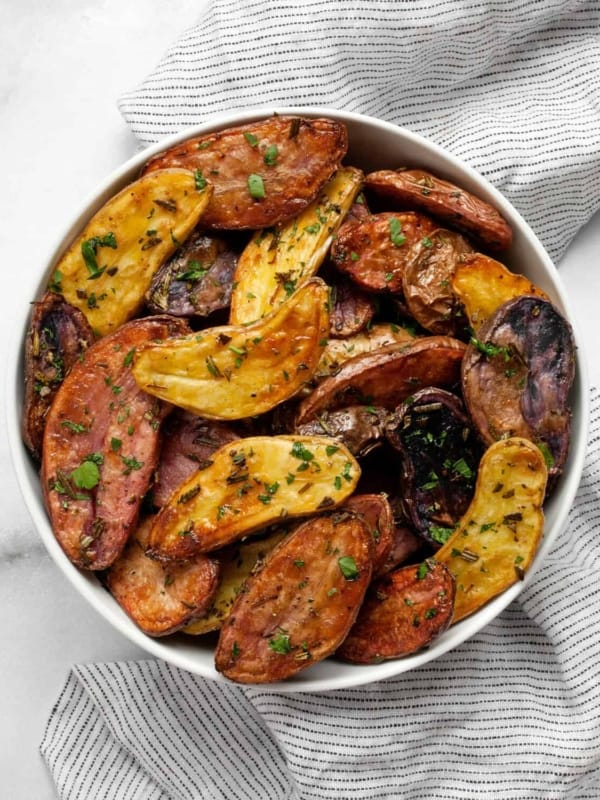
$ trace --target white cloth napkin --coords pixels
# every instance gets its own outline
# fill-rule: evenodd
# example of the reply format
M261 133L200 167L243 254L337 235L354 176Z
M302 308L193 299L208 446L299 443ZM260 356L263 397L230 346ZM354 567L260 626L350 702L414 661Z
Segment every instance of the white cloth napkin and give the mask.
M169 798L330 800L401 798L409 800L496 798L515 800L600 799L600 603L597 580L600 563L600 394L593 390L590 445L582 482L565 531L518 601L473 638L433 663L377 685L317 694L294 694L208 682L155 660L74 667L51 714L41 747L62 800L105 798L117 800L165 800ZM375 115L420 132L476 167L512 201L536 231L553 257L558 258L579 228L600 205L600 3L559 0L371 0L322 0L315 2L212 0L196 25L183 34L143 84L120 98L120 110L144 145L218 113L258 106L326 105Z

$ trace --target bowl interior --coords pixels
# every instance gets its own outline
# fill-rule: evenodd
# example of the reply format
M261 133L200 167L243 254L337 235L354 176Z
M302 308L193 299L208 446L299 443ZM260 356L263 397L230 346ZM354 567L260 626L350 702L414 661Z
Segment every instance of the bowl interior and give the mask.
M516 584L472 616L453 626L427 649L413 656L369 666L356 666L329 659L311 667L284 683L269 687L289 691L319 691L366 684L413 669L443 654L480 630L515 598L530 579L564 526L579 483L586 447L589 414L587 372L582 353L581 340L569 308L568 298L554 265L524 220L499 192L469 166L412 132L373 118L321 108L265 108L234 115L225 115L165 140L138 154L111 175L83 203L80 212L67 228L41 268L36 297L41 296L57 261L65 247L95 211L124 185L135 178L149 156L191 136L249 122L274 113L332 117L344 122L348 129L350 148L346 162L360 167L366 171L404 166L422 167L454 182L494 204L514 229L514 240L510 251L500 258L508 267L527 276L547 292L557 306L573 324L578 349L575 382L572 394L573 422L570 454L560 483L545 507L546 521L543 541L525 581ZM44 507L37 471L20 440L20 423L23 395L23 348L30 313L27 306L21 312L15 341L11 351L6 403L9 441L16 475L32 519L48 551L65 575L95 609L128 638L151 654L189 671L210 679L224 681L213 665L214 640L210 638L177 635L163 639L152 639L139 630L93 576L74 567L64 554L53 534Z

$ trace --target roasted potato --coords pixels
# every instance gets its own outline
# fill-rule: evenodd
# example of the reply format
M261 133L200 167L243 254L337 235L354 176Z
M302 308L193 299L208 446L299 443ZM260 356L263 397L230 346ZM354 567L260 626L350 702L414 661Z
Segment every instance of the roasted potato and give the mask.
M356 621L336 654L340 659L362 664L376 663L386 659L402 657L421 650L449 627L452 617L455 590L453 576L445 566L432 560L425 560L421 564L408 566L396 570L374 581L369 589Z
M415 259L407 265L403 275L403 296L408 312L425 330L437 335L462 336L466 327L466 322L461 305L453 291L452 280L457 264L461 264L464 254L474 251L468 241L458 233L438 228L430 234L426 244Z
M214 187L214 196L202 221L206 227L217 229L260 229L272 226L296 216L316 198L322 187L338 167L347 150L347 133L344 124L328 119L310 119L274 115L270 118L187 140L152 158L146 165L144 172L167 168L180 167L195 171L199 178L210 182Z
M246 324L262 318L277 308L310 278L314 275L324 260L341 222L361 188L363 173L353 168L342 168L336 172L323 188L319 195L299 216L279 227L257 232L240 256L234 277L234 287L231 299L230 324Z
M333 653L341 643L355 619L371 577L372 565L372 537L364 523L348 514L334 514L315 518L306 522L276 547L267 558L261 570L249 579L244 592L240 593L221 629L215 660L216 669L227 677L241 683L262 683L283 680Z
M524 295L534 295L548 300L547 295L524 276L513 273L502 264L489 256L479 253L463 255L457 263L451 278L451 291L455 298L463 307L471 328L476 333L501 305L514 298Z
M85 317L79 310L69 304L57 293L50 291L35 305L26 339L25 354L25 390L22 419L22 438L35 460L40 460L46 417L59 387L74 363L82 357L85 351L95 340L94 334Z
M313 278L298 290L292 297L269 316L250 325L229 325L206 329L199 333L176 340L147 345L137 349L132 373L142 390L208 419L236 420L265 412L294 395L311 377L316 368L326 341L329 325L326 285L318 278Z
M330 336L336 338L348 338L359 333L369 325L377 309L376 301L371 295L359 289L349 280L340 277L331 285L332 295L330 322Z
M344 364L337 373L321 381L312 393L300 403L296 421L298 425L314 419L324 411L359 404L384 407L392 410L407 397L423 386L452 387L460 381L461 364L465 348L463 343L453 338L432 336L415 339L410 345L394 345L351 359Z
M497 250L506 250L512 242L512 231L509 225L489 203L483 201L464 189L421 169L402 169L400 170L383 170L371 173L366 176L365 183L366 188L382 198L393 203L394 208L405 209L419 209L455 229L475 237L487 247Z
M203 615L211 603L217 589L219 568L217 562L202 554L187 563L163 565L148 557L145 553L152 517L143 520L129 539L123 552L105 573L105 584L115 599L142 631L151 636L163 636L177 631L195 617Z
M95 214L59 261L53 277L53 284L69 303L81 310L97 335L105 335L116 330L140 311L154 273L185 239L197 223L206 208L212 192L210 185L199 187L192 171L179 169L153 172L126 186Z
M186 322L170 317L151 317L131 321L87 349L81 361L76 361L58 391L48 414L44 435L41 479L46 504L56 538L68 557L80 567L96 571L110 566L120 554L130 533L136 526L141 502L150 485L158 457L160 423L168 410L167 406L139 389L131 373L133 351L143 342L182 333L188 328Z
M451 536L435 556L437 561L446 565L456 580L456 595L453 616L455 622L471 614L524 576L534 557L543 531L543 504L547 478L547 470L542 452L528 440L516 436L493 443L485 452L480 463L474 498Z
M302 435L327 435L343 443L353 455L360 457L366 455L383 441L387 416L386 409L363 405L356 405L332 411L325 410L314 418L301 424L294 426L295 431Z
M569 394L574 378L575 350L571 326L551 303L540 297L526 295L509 301L500 307L481 329L468 347L462 366L463 396L471 417L483 441L487 444L508 436L521 436L535 442L545 454L552 481L560 474L568 454L571 420Z
M157 515L151 532L149 553L159 560L186 559L200 552L214 551L251 533L283 519L310 515L339 505L353 492L360 476L360 467L346 448L327 437L260 436L245 438L224 446L214 453L211 464L181 485Z
M373 557L373 575L379 574L384 568L390 556L394 542L394 519L392 509L388 499L384 493L374 494L363 494L355 493L343 504L343 509L357 515L366 525L374 540Z
M436 226L427 216L412 212L395 213L387 212L380 212L358 222L344 226L332 246L332 260L336 268L353 280L358 286L368 291L397 293L402 291L403 274L407 267L428 243L428 238Z

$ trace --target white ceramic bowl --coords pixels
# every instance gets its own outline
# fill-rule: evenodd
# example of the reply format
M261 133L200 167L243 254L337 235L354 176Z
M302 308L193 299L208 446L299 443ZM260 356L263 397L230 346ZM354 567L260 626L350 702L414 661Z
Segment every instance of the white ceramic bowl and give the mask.
M573 323L566 294L554 265L525 221L500 193L470 167L432 143L407 130L374 118L323 108L261 108L241 114L219 116L210 122L182 132L136 155L106 179L82 205L81 210L40 269L38 296L42 295L60 254L92 214L125 184L137 177L140 167L150 156L189 137L260 119L273 113L336 118L347 125L350 147L346 161L367 171L413 165L427 169L471 191L494 205L513 227L514 245L501 259L516 272L522 272L547 292L561 311ZM320 691L365 684L405 672L433 660L475 634L504 609L520 592L545 557L564 525L580 479L587 440L588 402L587 372L582 356L579 336L574 325L578 351L577 373L572 395L573 422L570 454L559 486L545 507L546 521L543 541L525 581L519 582L472 616L453 626L427 649L412 656L368 666L349 665L330 659L314 665L284 683L271 684L271 688L289 691ZM23 393L23 345L30 313L29 307L23 307L19 319L20 339L9 364L7 408L9 438L16 474L28 509L48 551L63 573L94 608L123 634L149 653L195 674L219 681L226 680L213 668L213 646L201 638L182 635L158 639L149 638L135 626L93 575L77 569L67 558L54 537L43 502L37 472L20 439L20 422Z

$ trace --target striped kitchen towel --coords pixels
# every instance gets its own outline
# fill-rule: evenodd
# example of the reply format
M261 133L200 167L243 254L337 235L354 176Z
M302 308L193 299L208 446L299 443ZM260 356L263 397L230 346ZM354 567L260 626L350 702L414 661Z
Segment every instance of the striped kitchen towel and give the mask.
M403 126L424 135L473 166L503 192L527 220L554 259L560 258L572 237L600 205L600 2L587 0L289 0L208 0L202 16L168 51L151 76L120 99L120 110L143 145L224 112L267 106L318 105L368 114Z
M590 800L600 798L600 602L597 583L600 569L600 392L592 391L591 442L582 480L565 532L520 597L481 632L446 655L414 671L370 686L312 694L274 692L267 687L244 687L207 681L159 661L81 665L72 670L49 719L41 748L62 800L383 800L396 797L405 800Z
M315 694L289 693L209 682L158 661L78 666L71 672L49 719L41 747L61 799L160 800L187 798L210 800L485 800L585 800L600 797L600 601L596 584L600 565L600 393L593 391L591 437L583 477L567 528L517 601L474 637L446 655L414 671L374 685ZM600 204L600 3L567 0L311 0L307 2L210 0L197 24L182 34L147 80L119 100L122 113L144 145L225 110L314 104L365 113L398 123L430 138L480 171L517 206L555 259Z

